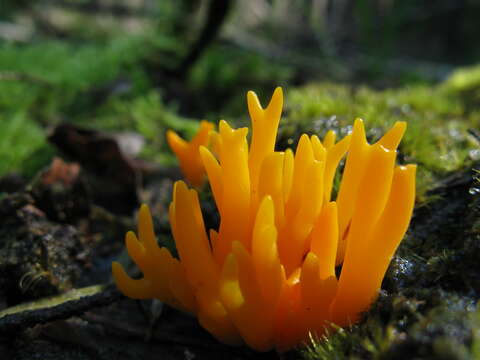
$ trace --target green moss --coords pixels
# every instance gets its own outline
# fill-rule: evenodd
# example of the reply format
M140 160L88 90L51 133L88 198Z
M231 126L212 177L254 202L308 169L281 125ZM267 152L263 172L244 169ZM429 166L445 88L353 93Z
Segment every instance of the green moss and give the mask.
M47 123L56 122L66 112L73 118L83 113L91 111L94 96L88 96L86 92L100 89L127 72L130 74L129 79L131 92L137 92L147 86L148 82L133 65L135 61L143 56L145 39L138 37L123 37L111 41L107 47L99 44L75 45L55 41L31 44L24 46L9 44L0 45L0 66L3 78L0 82L0 112L12 110L24 109Z
M128 72L131 83L129 91L133 94L146 87L147 81L142 73L132 66L134 61L143 55L136 49L141 49L142 38L132 38L113 39L108 46L94 45L77 46L61 42L36 43L23 46L11 44L0 44L0 125L2 129L0 136L0 155L2 159L0 166L0 175L12 171L19 171L27 175L33 175L36 170L47 162L53 152L46 142L46 127L64 119L90 122L97 95L89 92L95 92L124 73Z
M338 329L330 334L319 339L312 337L310 344L300 350L301 357L307 360L330 359L408 359L412 358L441 359L474 359L478 353L478 330L480 326L480 310L458 298L448 301L440 301L440 304L423 313L419 312L424 302L398 297L396 298L384 298L368 313L364 315L364 320L361 325L355 325L348 329Z
M444 84L445 89L453 92L457 92L476 91L479 96L480 96L479 90L480 86L480 65L475 65L467 67L461 68L457 70L448 78Z
M30 118L24 113L15 113L10 116L5 115L0 117L0 146L0 174L11 172L19 172L27 176L31 176L43 166L47 163L52 153L51 147L47 144L42 129Z
M1 48L0 66L11 71L16 71L41 78L51 84L70 86L76 89L80 88L84 89L90 85L95 83L99 84L112 79L119 74L121 67L130 64L144 54L143 45L146 40L141 37L124 37L110 40L107 46L99 44L75 45L63 42L54 41L30 44L26 46L22 46L10 44L3 44Z

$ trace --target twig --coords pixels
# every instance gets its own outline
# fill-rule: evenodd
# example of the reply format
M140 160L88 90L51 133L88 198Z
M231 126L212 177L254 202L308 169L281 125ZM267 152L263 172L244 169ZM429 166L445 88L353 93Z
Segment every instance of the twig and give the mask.
M20 305L18 307L8 308L0 313L0 335L13 335L17 332L25 328L61 319L65 319L82 313L95 307L99 307L108 305L124 297L114 286L107 286L98 288L94 287L74 290L65 294L57 296L66 298L67 300L51 306L47 298L43 302L39 300L30 304ZM82 290L89 290L95 293L88 295L84 295Z

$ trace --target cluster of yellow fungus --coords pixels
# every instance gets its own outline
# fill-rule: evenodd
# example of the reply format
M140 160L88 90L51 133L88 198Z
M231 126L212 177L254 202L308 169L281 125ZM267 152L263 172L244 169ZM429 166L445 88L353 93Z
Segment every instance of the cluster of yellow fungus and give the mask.
M406 123L398 122L378 141L371 145L367 142L362 121L356 120L351 134L336 143L334 132L328 132L322 142L317 136L302 135L295 151L275 152L274 146L283 104L282 89L277 87L268 106L264 110L253 92L248 93L248 106L253 128L250 146L247 142L247 128L233 129L224 121L220 122L215 144L216 155L202 145L196 154L191 153L192 172L200 174L199 160L205 169L220 216L219 229L206 232L197 193L181 181L176 182L169 210L171 227L180 259L173 258L168 250L157 245L148 208L143 205L139 213L138 238L132 231L126 234L126 244L129 254L144 274L143 279L133 280L118 263L113 263L113 275L120 290L128 296L136 299L157 298L177 308L196 315L201 325L221 341L230 344L245 344L259 351L275 350L284 351L307 340L310 333L323 334L331 324L342 326L354 323L376 298L390 260L406 231L412 214L415 194L415 165L395 166L396 149L406 128ZM346 162L336 201L331 200L332 186L338 164L346 154ZM204 124L200 131L202 139L207 136ZM336 266L341 266L340 276L336 276ZM179 141L185 149L189 146ZM181 164L188 163L180 157ZM198 142L191 146L198 149Z

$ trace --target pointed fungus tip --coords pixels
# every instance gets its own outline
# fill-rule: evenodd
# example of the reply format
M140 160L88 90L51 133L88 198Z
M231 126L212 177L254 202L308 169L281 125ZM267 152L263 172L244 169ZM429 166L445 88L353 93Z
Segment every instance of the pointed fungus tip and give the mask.
M120 266L121 267L120 263L116 261L112 261L112 272L114 272L114 273L119 271Z
M270 103L277 102L283 103L283 91L282 87L278 87L274 90Z
M142 203L140 207L140 214L143 216L150 216L150 211L149 207L146 203Z
M232 132L233 130L230 126L226 121L222 119L219 123L219 130L222 136L224 132Z
M130 239L138 240L137 239L137 237L134 231L128 231L125 236L125 240L128 241Z

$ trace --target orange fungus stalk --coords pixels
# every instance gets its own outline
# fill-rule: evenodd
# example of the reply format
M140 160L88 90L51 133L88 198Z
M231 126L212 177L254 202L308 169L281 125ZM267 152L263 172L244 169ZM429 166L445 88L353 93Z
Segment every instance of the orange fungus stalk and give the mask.
M205 229L197 192L181 181L176 182L169 211L171 228L179 256L178 261L165 249L157 245L148 208L144 204L139 213L138 237L132 232L127 233L126 243L129 254L145 275L137 280L130 278L118 263L112 263L113 276L118 287L127 296L138 299L157 298L179 309L196 315L201 325L221 341L230 344L244 343L259 351L275 350L284 351L307 340L311 332L321 336L333 324L344 326L355 323L376 298L389 263L407 229L413 210L415 194L415 165L396 166L396 149L406 129L406 123L398 122L374 145L367 142L362 119L355 120L352 133L336 143L334 132L328 132L322 142L317 136L302 135L295 151L274 152L275 139L283 105L282 89L277 87L268 106L264 110L253 92L249 92L247 98L253 131L250 145L247 141L248 128L234 129L221 120L215 142L215 155L205 145L198 148L201 163L188 163L179 156L184 172L199 173L200 166L205 169L221 220L219 230ZM332 200L333 181L340 161L346 156L345 165L336 200ZM341 270L338 277L335 268L341 265Z

